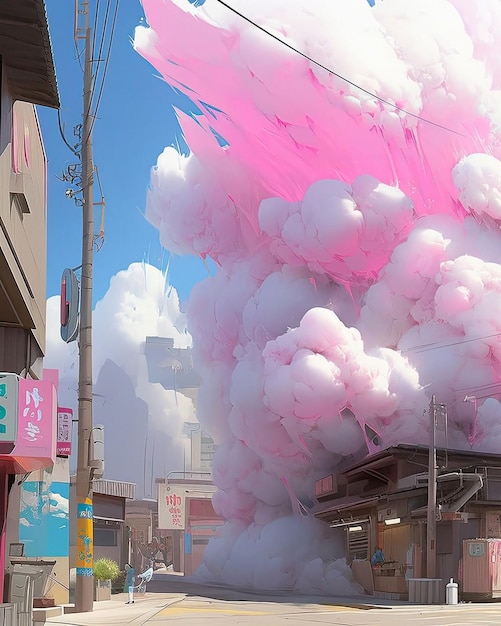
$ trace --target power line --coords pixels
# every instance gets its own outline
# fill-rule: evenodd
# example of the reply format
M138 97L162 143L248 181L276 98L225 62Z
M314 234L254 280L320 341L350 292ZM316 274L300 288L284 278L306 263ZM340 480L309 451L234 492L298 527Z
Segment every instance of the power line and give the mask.
M76 58L82 71L83 74L84 69L82 64L81 57L82 52L79 52L76 40L75 39L75 44L74 42L75 48Z
M116 0L114 12L112 20L111 30L108 45L100 87L95 106L90 127L90 132L92 132L98 113L108 69L111 52L114 36L118 12L119 4L120 0ZM104 40L104 33L103 35L102 44Z
M471 394L472 392L479 391L486 391L493 388L501 387L501 382L500 380L500 382L482 385L472 386L465 388L457 389L456 391L462 395L464 393Z
M434 121L413 113L385 99L370 91L324 65L290 44L254 21L228 4L223 0L217 0L220 4L239 17L289 49L330 74L338 78L366 94L395 109L409 116L441 129L455 134L459 136L464 137L462 133Z
M493 392L486 395L478 396L474 396L476 400L485 399L486 399L490 398L494 396L501 395L501 391L497 391L499 392Z
M95 9L93 25L94 24L91 48L91 57L92 57L94 53L96 40L99 11L100 5L100 0L96 0L96 4Z
M104 19L99 46L99 50L96 57L95 52L94 42L91 50L93 62L96 67L95 72L92 78L91 97L91 102L94 96L95 88L98 78L99 71L98 69L101 62L101 57L106 37L106 31L108 23L109 13L111 4L111 0L108 0L106 6ZM94 34L94 39L95 40L98 28L97 29L98 19L98 12L99 0L98 0L96 6L96 10Z
M80 158L79 154L74 147L70 145L65 136L61 118L60 108L58 108L57 111L58 121L58 125L60 134L63 141L69 149L76 157Z
M427 351L432 350L444 348L467 343L491 338L500 336L501 333L497 333L493 334L469 339L464 339L460 341L453 342L447 343L438 342L427 344L423 344L418 346L414 346L401 351L402 353L411 352L418 353Z

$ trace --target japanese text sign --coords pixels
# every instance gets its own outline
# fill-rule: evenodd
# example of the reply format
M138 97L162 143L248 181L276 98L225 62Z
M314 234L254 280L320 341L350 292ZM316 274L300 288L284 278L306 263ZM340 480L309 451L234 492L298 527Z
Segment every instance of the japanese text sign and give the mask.
M17 440L13 455L20 456L42 458L55 460L56 444L56 429L57 415L56 392L51 380L33 380L20 378L19 383L18 416L18 427Z
M58 407L57 426L57 456L67 457L71 455L72 425L73 409Z
M182 487L169 485L160 483L158 497L158 512L159 518L158 525L161 530L184 530L186 525L186 501L185 492Z

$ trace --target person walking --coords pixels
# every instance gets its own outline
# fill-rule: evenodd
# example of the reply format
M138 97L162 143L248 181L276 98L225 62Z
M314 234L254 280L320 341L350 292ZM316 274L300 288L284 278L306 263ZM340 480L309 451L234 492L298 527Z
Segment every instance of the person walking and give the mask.
M135 574L135 570L128 562L125 566L126 574L126 582L128 590L129 598L128 602L125 604L130 604L134 603L134 590Z

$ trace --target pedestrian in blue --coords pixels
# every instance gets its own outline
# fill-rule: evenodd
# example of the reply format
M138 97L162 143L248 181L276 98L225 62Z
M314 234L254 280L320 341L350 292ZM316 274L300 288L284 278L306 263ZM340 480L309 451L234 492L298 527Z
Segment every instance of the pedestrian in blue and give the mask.
M371 558L371 563L373 567L381 567L385 562L385 557L381 547L377 546L376 547L375 551Z
M126 576L126 581L128 589L129 599L126 604L134 603L134 591L135 573L135 569L129 564L125 564Z

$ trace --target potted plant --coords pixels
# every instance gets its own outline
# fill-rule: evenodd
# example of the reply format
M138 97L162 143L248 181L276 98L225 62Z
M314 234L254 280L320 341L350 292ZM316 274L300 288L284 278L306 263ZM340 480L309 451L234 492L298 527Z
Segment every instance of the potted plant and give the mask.
M96 582L95 589L95 601L110 600L111 598L111 581L117 578L120 574L120 570L118 565L114 560L107 558L100 558L94 562L93 570L94 578Z

